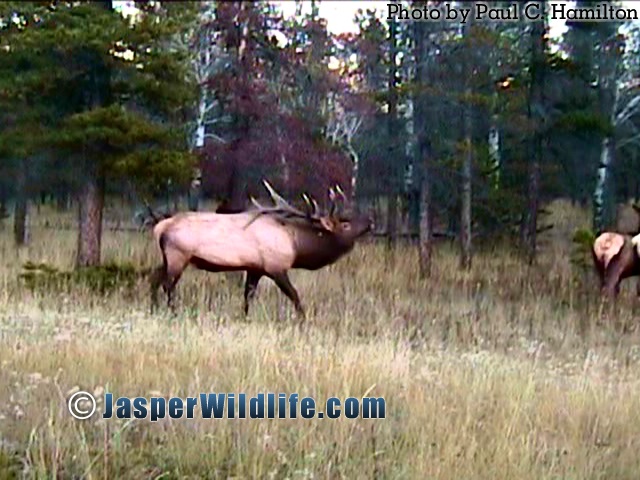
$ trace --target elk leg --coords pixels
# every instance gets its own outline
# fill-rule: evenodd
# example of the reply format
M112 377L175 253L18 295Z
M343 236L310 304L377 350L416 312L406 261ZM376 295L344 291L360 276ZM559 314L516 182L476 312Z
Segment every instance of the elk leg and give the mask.
M162 282L162 287L167 296L167 307L174 311L173 296L175 288L184 270L188 264L190 258L185 258L181 253L174 250L164 251L165 265L165 273Z
M263 274L258 272L248 270L246 276L244 292L244 312L245 316L248 315L249 305L250 302L254 297L256 293L258 284Z
M150 279L151 312L152 315L157 307L158 301L158 289L163 282L165 275L165 267L166 266L162 265L152 272Z
M605 270L603 286L602 287L602 291L604 294L615 298L619 294L622 270L622 264L617 260L619 259L614 259L609 265L607 269Z
M293 302L297 312L303 321L306 316L304 309L301 304L298 293L294 287L291 283L286 272L274 275L271 277L282 292Z
M595 267L596 272L600 281L601 288L604 284L605 270L604 266L602 262L598 257L593 249L592 250L592 255Z
M175 288L176 284L177 284L180 277L180 273L176 275L168 275L164 281L162 287L165 292L167 296L167 307L174 311L173 295Z

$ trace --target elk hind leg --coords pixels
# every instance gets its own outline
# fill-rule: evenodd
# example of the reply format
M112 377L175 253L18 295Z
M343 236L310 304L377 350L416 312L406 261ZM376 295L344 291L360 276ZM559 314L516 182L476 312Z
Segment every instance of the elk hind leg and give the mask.
M155 269L150 276L150 289L151 305L150 310L152 314L153 314L157 307L158 303L158 289L163 283L166 273L166 266L163 264Z
M174 311L174 294L175 288L182 274L188 263L188 259L186 259L178 252L167 252L166 257L166 267L164 276L161 284L164 291L167 296L167 307Z
M618 258L615 258L608 266L605 270L603 278L602 293L611 299L615 299L619 295L620 289L620 284L622 279L623 267Z

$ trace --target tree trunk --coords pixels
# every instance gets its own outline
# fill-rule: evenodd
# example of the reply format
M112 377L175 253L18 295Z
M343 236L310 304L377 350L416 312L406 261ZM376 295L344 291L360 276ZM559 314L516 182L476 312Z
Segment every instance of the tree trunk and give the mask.
M395 243L397 236L398 203L398 198L395 193L391 193L387 198L387 246L392 248Z
M56 208L60 211L68 211L70 207L70 195L66 189L66 185L61 185L57 190L52 197L55 201Z
M104 179L100 178L96 173L83 184L78 200L79 206L79 217L78 248L76 262L76 267L95 266L100 265L101 255L102 218L104 203Z
M283 189L284 197L288 198L290 194L290 168L289 163L284 152L285 150L283 139L282 124L277 123L276 128L278 150L280 153L280 163L281 173L283 185Z
M603 231L611 218L611 209L612 205L610 187L609 172L614 162L615 154L615 140L610 136L606 136L602 142L601 155L597 173L596 186L594 193L593 206L594 215L593 220L593 230L599 233Z
M349 144L347 147L352 160L351 190L351 203L354 213L360 213L359 204L357 196L358 183L359 167L360 160L358 155L354 148Z
M389 143L387 163L390 175L387 180L388 184L387 213L387 246L392 247L395 243L397 232L397 216L398 212L397 195L397 163L396 152L395 131L397 112L397 103L396 80L397 68L396 64L397 44L396 46L397 27L396 22L392 20L389 24L389 60L388 83L388 103L387 126Z
M473 141L472 143L473 127L473 120L472 116L474 107L472 101L472 78L473 66L472 52L468 46L464 66L466 86L465 84L463 109L464 139L464 155L461 174L461 197L460 228L460 264L462 269L470 269L472 262L472 186ZM470 32L469 26L464 26L464 35L468 36Z
M460 221L461 268L466 269L470 269L472 261L472 245L471 234L472 214L471 210L472 194L472 188L471 184L472 178L473 147L472 140L472 131L473 123L471 117L472 105L464 105L465 113L465 148L461 179L461 212ZM467 90L467 98L471 97L469 87Z
M540 159L542 155L542 143L541 138L534 138L533 148L532 146L533 154L530 159L528 176L527 203L527 210L525 234L525 243L527 251L527 260L529 264L533 264L536 258L537 244L538 213L539 209L540 173ZM535 137L540 137L536 133Z
M27 189L26 172L25 170L26 166L23 161L19 167L17 178L17 193L14 211L14 239L15 243L18 247L26 245L29 239L28 230L28 202Z
M245 63L246 57L246 52L248 43L249 29L249 20L245 18L244 11L252 8L246 2L238 2L238 21L241 22L241 30L237 53L238 53L238 60L242 70L244 72Z
M544 127L544 114L545 108L543 87L544 89L546 63L545 54L545 27L544 20L537 20L531 26L531 59L530 66L531 74L528 103L528 118L533 123L534 131L530 144L530 157L528 171L527 204L523 233L523 240L526 247L528 264L534 264L536 256L539 201L540 189L540 166L543 156L545 134Z
M201 178L202 178L200 170L196 169L195 175L190 185L188 193L188 207L190 211L198 211L199 203L201 195Z
M26 197L22 196L16 200L14 214L14 239L17 246L23 246L29 244L28 217L28 202Z
M202 148L205 142L206 126L205 122L206 118L206 99L203 93L201 93L198 103L198 110L197 123L196 128L194 133L193 146L196 148Z
M0 229L1 231L4 227L4 220L8 217L8 213L7 209L6 200L3 195L0 199Z
M419 257L420 277L424 279L431 276L432 266L432 230L431 201L430 168L429 170L430 157L429 153L423 151L422 172L420 190L420 209L419 232Z
M501 156L500 145L500 133L498 125L498 114L493 114L491 118L491 123L488 136L489 155L490 159L491 173L491 185L494 190L498 190L500 185Z
M99 265L101 260L102 219L104 206L105 186L105 178L98 158L89 158L94 155L84 151L82 157L85 166L86 176L78 196L78 232L76 264L76 268ZM86 106L89 110L108 105L112 102L111 79L111 67L101 61L97 61L93 66L91 73L93 84L93 89L87 92ZM100 2L105 10L113 11L112 0L104 0Z
M427 123L424 94L416 91L413 101L413 124L415 139L414 165L419 169L420 175L418 206L419 252L419 268L420 278L425 279L430 277L432 272L432 235L431 194L431 174L430 170L431 152L427 129L425 128ZM413 29L414 40L415 80L419 84L427 82L426 74L427 70L424 64L427 60L427 52L425 48L425 35L426 25L421 22L414 22Z

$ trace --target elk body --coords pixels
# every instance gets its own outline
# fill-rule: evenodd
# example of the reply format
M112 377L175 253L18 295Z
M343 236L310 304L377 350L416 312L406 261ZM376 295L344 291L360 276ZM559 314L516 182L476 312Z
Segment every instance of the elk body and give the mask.
M157 290L161 285L167 296L167 305L171 308L173 292L184 270L190 265L198 269L213 272L245 271L244 302L244 314L248 313L250 301L255 295L258 284L262 277L269 277L293 303L302 320L306 316L298 294L288 276L288 270L296 268L310 270L317 270L333 263L353 249L356 240L368 232L373 225L367 216L343 217L336 214L337 197L334 191L330 191L331 206L328 213L319 215L316 201L306 198L309 208L303 212L291 206L274 191L265 180L265 184L275 203L275 207L265 207L252 199L256 208L238 213L183 212L161 221L153 228L154 238L162 253L163 263L154 273L151 280L151 293L152 311L157 304Z
M611 297L618 296L621 280L640 275L640 258L639 253L640 235L633 236L611 232L605 232L598 236L595 241L592 250L595 267L600 279L601 289L601 294ZM640 283L637 283L637 293L640 297Z

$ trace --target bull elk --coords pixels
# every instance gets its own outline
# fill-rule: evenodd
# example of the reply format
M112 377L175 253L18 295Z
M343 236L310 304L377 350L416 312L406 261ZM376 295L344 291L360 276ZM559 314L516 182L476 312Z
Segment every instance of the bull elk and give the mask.
M596 238L592 250L593 260L600 280L601 292L604 296L615 297L619 292L620 284L623 279L640 275L640 235L632 236L625 234L610 232L604 232ZM637 293L640 297L640 282L637 286Z
M253 209L238 213L184 212L158 222L153 229L153 235L162 255L163 263L151 276L151 307L153 311L157 305L157 291L161 285L167 296L167 306L172 308L172 294L184 270L190 265L198 269L211 272L246 271L244 291L244 314L248 315L249 303L255 295L260 278L265 277L272 279L282 292L292 301L302 321L306 316L298 294L288 277L288 270L293 269L317 270L333 263L352 250L356 241L372 229L372 223L369 217L362 215L347 216L344 212L339 213L338 201L347 202L340 188L329 190L330 205L327 212L320 214L317 202L305 195L306 213L290 205L275 191L267 181L262 181L276 204L272 207L265 207L252 198Z

